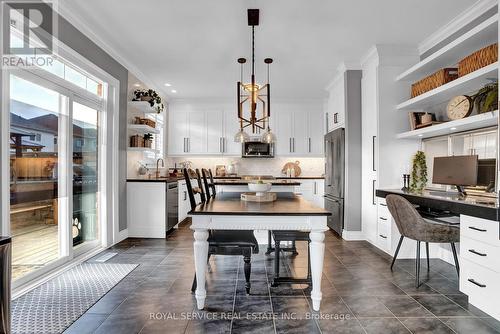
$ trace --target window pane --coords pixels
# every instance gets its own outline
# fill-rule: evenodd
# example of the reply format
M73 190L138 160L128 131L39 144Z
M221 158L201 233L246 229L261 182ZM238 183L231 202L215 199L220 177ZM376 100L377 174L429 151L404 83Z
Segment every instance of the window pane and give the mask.
M70 82L84 89L86 89L86 76L70 67L70 66L65 65L65 79Z
M43 69L59 77L64 78L65 69L65 65L60 61L55 59L49 64L49 61L45 62L45 66L41 67Z
M20 78L11 75L10 97L10 219L12 239L12 276L14 280L40 268L60 257L59 230L59 199L58 195L59 173L58 168L59 162L59 148L56 140L60 135L59 121L61 114L59 100L61 96L56 92Z
M101 86L99 83L87 77L87 91L88 91L93 94L100 96L102 95Z
M97 240L99 236L98 211L98 111L81 104L74 102L73 105L73 222L72 226L73 246L76 248L87 242Z

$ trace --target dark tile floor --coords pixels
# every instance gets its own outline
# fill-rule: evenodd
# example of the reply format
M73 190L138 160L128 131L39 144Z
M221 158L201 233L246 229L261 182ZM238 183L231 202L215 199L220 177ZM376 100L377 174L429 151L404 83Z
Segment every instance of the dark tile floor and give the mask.
M458 283L454 267L440 260L432 260L429 274L422 260L425 283L417 290L414 286L414 260L398 260L394 272L389 271L390 257L365 242L342 240L327 231L323 280L322 284L323 296L320 313L312 311L308 287L304 285L283 285L270 289L273 259L264 255L264 245L259 254L252 257L252 282L251 295L245 295L242 260L238 257L218 256L210 260L210 272L207 277L207 298L205 311L196 311L194 297L190 292L194 272L193 265L192 234L186 222L166 239L128 239L106 251L119 253L107 262L140 264L137 268L100 300L69 328L65 333L121 333L391 333L500 333L500 323L467 303L467 297L458 291ZM286 256L281 269L284 274L306 275L306 245L299 245L299 257Z

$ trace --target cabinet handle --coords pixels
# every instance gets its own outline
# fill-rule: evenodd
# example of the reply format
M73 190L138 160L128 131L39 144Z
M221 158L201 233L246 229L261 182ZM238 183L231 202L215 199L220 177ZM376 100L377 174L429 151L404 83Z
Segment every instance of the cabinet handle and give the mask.
M223 153L227 152L227 148L226 139L225 137L221 138L224 140L222 140L223 146Z
M220 137L219 144L220 153L223 153L224 151L223 143L223 139L224 138Z
M473 249L469 249L468 251L472 253L480 256L485 257L488 255L484 253L481 253Z
M338 113L334 113L334 124L337 124L338 122Z
M325 112L326 123L325 121L326 127L326 133L330 132L329 131L329 116L328 111L326 114Z
M373 180L372 183L372 204L375 205L376 205L375 198L375 188L376 180Z
M481 229L473 226L469 226L469 230L470 229L481 232L487 232L487 230L485 229Z
M382 217L378 217L382 220L387 221L387 218Z
M183 141L184 146L184 150L183 150L185 154L187 151L187 138L184 138L184 143Z
M382 203L379 204L382 206L387 207L387 205Z
M308 141L308 152L311 153L311 139L309 136Z
M187 144L188 152L190 152L190 138L187 138Z
M385 239L387 239L387 236L385 236L381 234L379 234L379 236Z
M295 154L295 138L292 138L293 147L293 151Z
M482 284L478 282L471 278L469 278L468 281L475 285L476 285L482 288L484 288L487 286L484 284Z
M317 192L317 184L318 183L314 182L314 193L316 196Z
M376 136L372 136L372 171L376 171L375 160L375 146Z
M182 200L186 201L187 199L187 193L188 192L184 191L184 199Z
M292 138L289 138L289 152L292 153Z

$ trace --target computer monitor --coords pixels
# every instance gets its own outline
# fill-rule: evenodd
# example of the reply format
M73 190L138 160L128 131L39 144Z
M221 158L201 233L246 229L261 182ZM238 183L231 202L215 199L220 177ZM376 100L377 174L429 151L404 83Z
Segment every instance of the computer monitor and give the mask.
M457 186L460 193L465 194L463 186L476 186L478 178L478 155L469 155L467 156L435 157L434 159L433 174L433 184L444 184Z

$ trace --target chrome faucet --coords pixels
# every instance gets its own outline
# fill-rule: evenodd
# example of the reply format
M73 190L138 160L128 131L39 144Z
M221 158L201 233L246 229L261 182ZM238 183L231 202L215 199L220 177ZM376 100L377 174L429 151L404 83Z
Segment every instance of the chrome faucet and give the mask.
M156 170L155 174L156 178L159 178L160 174L159 167L159 163L161 160L162 164L162 167L164 167L164 160L162 158L158 158L160 159L157 159L156 166Z

